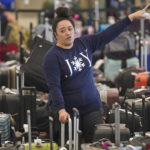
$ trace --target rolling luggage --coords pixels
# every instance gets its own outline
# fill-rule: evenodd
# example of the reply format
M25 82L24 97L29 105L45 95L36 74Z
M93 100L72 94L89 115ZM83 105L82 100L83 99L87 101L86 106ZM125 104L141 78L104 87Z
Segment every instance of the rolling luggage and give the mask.
M138 73L143 71L143 69L138 67L127 67L129 68L122 69L120 70L115 80L115 85L119 90L119 95L124 96L126 92L127 89L130 88L134 88L135 75ZM129 81L131 82L128 82Z
M120 103L119 102L119 92L117 88L109 88L105 87L107 88L101 86L100 84L99 87L97 83L97 88L99 92L102 103L103 101L109 109L111 109L113 104L116 102Z
M40 149L45 150L58 150L58 146L53 140L53 126L52 128L53 124L53 118L51 117L49 117L49 131L50 137L49 142L40 141L42 140L40 139L35 139L33 144L32 139L31 131L32 133L31 128L31 121L32 117L31 119L31 114L30 110L27 110L27 114L28 130L28 143L22 145L24 145L24 150L42 150Z
M26 116L26 111L27 109L31 109L31 115L33 119L32 120L32 125L35 126L36 126L36 91L35 87L23 87L25 88L21 88L20 93L15 89L12 90L8 88L4 88L1 92L0 90L0 112L2 112L7 113L12 115L15 120L16 124L16 126L15 126L17 130L21 130L23 128L23 124L26 123L27 123Z
M73 109L73 125L72 123L72 119L70 118L68 118L68 140L65 145L65 141L66 139L65 130L65 124L61 123L61 148L60 146L59 150L76 150L80 149L79 146L80 145L79 142L79 135L81 132L79 129L79 113L78 109L74 108ZM72 133L73 130L73 135Z
M119 150L120 148L120 140L125 140L129 139L129 137L121 136L123 135L122 132L122 124L120 127L120 121L119 110L119 106L116 102L114 105L115 109L115 125L114 123L115 128L115 130L113 126L113 128L108 128L110 127L109 125L107 129L107 126L108 124L97 125L95 130L95 134L94 139L95 142L91 143L87 143L81 144L81 150L90 150L94 149L97 150L101 149L105 149L112 150L110 149ZM125 132L128 132L127 129ZM125 133L123 134L125 135ZM127 135L128 133L126 134Z
M1 67L0 70L0 87L3 86L5 86L9 88L16 88L17 85L15 84L17 83L16 80L16 66L14 65L15 66L7 67Z
M126 126L130 129L130 133L133 128L133 115L131 111L125 109L129 109L127 108L123 109L119 109L120 113L120 123L125 124L126 124ZM142 126L141 125L141 119L140 115L139 115L136 113L134 113L134 117L135 121L134 131L141 131ZM108 114L108 119L107 117L106 122L110 124L111 122L111 124L115 122L115 115L113 111L110 111Z
M144 87L150 86L150 72L143 72L141 73L137 73L135 77L134 86L137 87L146 86Z
M5 132L5 131L1 131L1 129L3 130L2 128L0 129L0 150L18 150L17 146L15 146L15 144L13 142L10 142L10 143L6 143L3 141L4 140L4 137L3 136L4 136L4 134L6 134L7 133L7 131ZM6 119L7 118L7 115L6 114L4 114L5 116L2 117L4 122L4 117ZM6 125L6 128L5 129L9 126ZM6 124L8 124L6 123ZM1 120L2 121L2 120ZM0 126L1 126L1 125ZM4 133L3 133L4 132ZM8 139L7 140L8 140Z
M0 125L1 137L1 141L2 143L6 141L7 140L9 140L10 136L10 116L7 114L0 113Z
M114 144L115 140L115 136L117 135L117 132L119 132L119 140L124 141L128 141L130 137L130 132L128 128L127 128L125 124L120 124L120 114L119 109L115 108L115 123L113 124L100 124L96 125L95 129L94 134L93 140L96 141L100 140L98 139L106 138L113 142Z
M147 112L147 105L145 101L145 96L142 96L142 131L140 132L135 133L133 137L131 138L127 144L130 145L135 146L133 147L137 147L137 146L142 148L143 149L147 149L145 150L149 149L150 141L150 136L148 131L147 133L147 130L150 131L149 118L148 116L150 115L150 112L148 108L148 115ZM148 107L150 108L150 103L148 103ZM134 108L135 107L135 103L133 103ZM133 110L134 112L134 109Z
M0 112L7 113L7 114L11 114L15 121L15 125L16 129L19 129L20 124L19 120L20 116L20 97L16 90L10 90L9 88L5 88L1 90L0 93Z
M34 87L22 87L20 90L20 109L21 107L20 114L20 129L23 125L23 124L27 123L27 119L26 115L27 117L26 113L29 108L31 110L31 114L32 120L31 119L32 125L32 127L35 127L36 125L36 88Z
M129 110L133 110L133 106L135 107L134 109L137 114L142 118L142 122L143 132L150 131L150 119L149 121L150 115L150 102L148 99L147 101L144 95L143 95L141 99L128 99L124 101L127 103L128 107Z

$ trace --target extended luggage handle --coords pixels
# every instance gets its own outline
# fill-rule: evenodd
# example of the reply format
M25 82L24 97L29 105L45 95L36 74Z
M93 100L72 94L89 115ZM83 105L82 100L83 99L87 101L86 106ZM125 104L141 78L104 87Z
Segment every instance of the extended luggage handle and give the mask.
M79 134L81 134L81 131L79 129L79 112L77 108L73 108L74 124L74 150L78 150L79 142Z
M72 144L73 146L72 137L72 122L71 118L68 118L68 126L69 140L69 150L72 150ZM61 123L61 150L64 150L65 148L65 124L63 123Z
M36 87L32 86L24 86L26 87L22 87L20 90L20 93L21 97L24 93L22 92L27 91L29 91L29 93L34 95L36 98L36 92L37 94L36 89Z
M50 115L49 118L49 132L50 146L50 150L53 150L53 119Z
M143 119L142 122L143 136L145 136L145 134L146 130L144 126L146 122L146 118L145 109L145 97L146 99L145 95L142 95L142 115Z
M120 105L117 103L116 102L113 106L113 107L115 111L115 145L119 147L120 147L120 112L119 108L120 110Z
M29 150L32 150L32 145L31 147L32 142L31 129L31 114L30 110L27 110L27 115L28 129L28 138L29 146Z
M1 141L2 143L1 138L2 131L0 131L0 147L2 147L2 144Z
M17 65L16 70L16 87L19 94L21 88L24 87L25 83L25 76L24 72L20 69L20 65L19 68Z
M69 139L69 150L78 150L79 144L79 135L81 132L79 129L79 112L77 108L73 108L73 113L74 125L73 125L74 127L73 132L74 132L74 136L72 138L72 122L71 118L68 118L68 123ZM63 150L63 148L65 149L64 145L65 147L65 124L63 123L61 123L61 147Z

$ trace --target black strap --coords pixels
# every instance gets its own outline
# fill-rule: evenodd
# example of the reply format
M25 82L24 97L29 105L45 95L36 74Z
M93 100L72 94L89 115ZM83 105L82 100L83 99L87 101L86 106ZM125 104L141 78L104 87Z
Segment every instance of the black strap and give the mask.
M121 68L126 68L127 66L126 60L128 59L122 59L121 64Z

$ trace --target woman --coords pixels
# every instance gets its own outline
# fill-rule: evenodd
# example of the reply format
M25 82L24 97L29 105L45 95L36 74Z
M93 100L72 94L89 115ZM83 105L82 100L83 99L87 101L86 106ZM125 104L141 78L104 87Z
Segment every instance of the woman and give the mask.
M133 19L144 18L144 14L149 6L148 4L145 8L129 15L127 17L108 28L103 32L92 35L88 35L78 38L74 39L75 29L74 22L70 19L69 9L62 7L57 8L56 12L57 16L54 21L53 26L53 31L56 38L57 42L47 53L44 58L43 63L43 68L45 76L49 89L49 103L53 102L55 107L58 112L60 122L65 123L68 118L72 116L72 108L75 107L79 110L80 114L80 121L81 125L80 129L82 130L84 136L85 142L92 142L93 133L95 124L102 123L102 119L101 108L102 105L99 94L96 88L93 80L92 65L92 56L94 52L102 47L111 41L127 28L128 25L130 25Z

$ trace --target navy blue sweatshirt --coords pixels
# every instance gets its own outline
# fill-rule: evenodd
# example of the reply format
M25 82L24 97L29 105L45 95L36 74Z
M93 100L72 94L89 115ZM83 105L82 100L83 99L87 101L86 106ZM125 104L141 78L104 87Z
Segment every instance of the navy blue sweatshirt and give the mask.
M125 30L126 28L131 22L127 16L126 18L122 20L111 26L101 33L97 33L93 35L88 35L75 39L72 49L64 49L57 46L53 46L46 54L43 61L43 68L45 76L49 89L49 104L52 100L57 110L65 108L67 112L71 113L74 106L79 109L80 114L85 114L97 110L102 106L99 94L93 80L92 64L91 64L94 51L99 49L112 40Z

